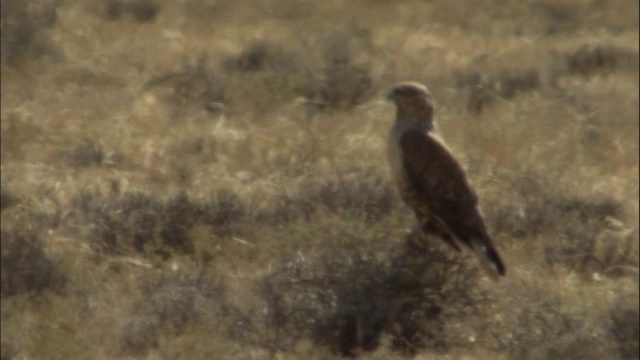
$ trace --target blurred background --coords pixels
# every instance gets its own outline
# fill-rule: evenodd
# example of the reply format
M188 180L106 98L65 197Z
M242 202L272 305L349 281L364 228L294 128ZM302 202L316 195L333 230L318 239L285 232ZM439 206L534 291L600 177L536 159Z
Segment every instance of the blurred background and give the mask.
M420 1L148 0L3 0L1 10L1 359L329 359L353 356L370 359L639 359L638 243L639 25L637 0ZM420 253L404 247L413 236L414 216L399 198L388 170L384 141L396 114L383 95L397 82L408 80L425 83L435 98L435 114L442 136L466 169L509 274L499 284L487 280L470 254L453 252L436 240Z

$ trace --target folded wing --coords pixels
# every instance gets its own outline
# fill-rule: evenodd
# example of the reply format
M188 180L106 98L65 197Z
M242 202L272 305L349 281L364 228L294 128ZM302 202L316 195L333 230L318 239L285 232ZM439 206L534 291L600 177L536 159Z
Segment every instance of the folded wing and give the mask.
M495 279L497 275L505 275L505 267L493 244L477 206L478 201L476 195L468 182L467 177L463 169L442 142L433 136L417 129L405 131L400 140L403 159L403 165L414 191L430 210L432 216L443 232L447 232L471 248L480 260L483 267Z

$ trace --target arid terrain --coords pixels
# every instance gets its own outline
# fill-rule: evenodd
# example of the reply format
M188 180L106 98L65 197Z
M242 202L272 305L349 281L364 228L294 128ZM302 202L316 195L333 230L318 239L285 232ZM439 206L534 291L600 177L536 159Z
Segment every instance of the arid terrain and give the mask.
M639 6L636 0L343 1L227 0L2 0L1 35L1 359L333 359L352 355L364 359L639 359ZM384 141L396 113L384 96L395 83L408 80L424 83L434 95L439 132L469 174L489 228L507 266L507 277L496 283L484 276L471 252L456 253L435 238L423 250L407 247L415 238L413 214L398 196L387 163Z

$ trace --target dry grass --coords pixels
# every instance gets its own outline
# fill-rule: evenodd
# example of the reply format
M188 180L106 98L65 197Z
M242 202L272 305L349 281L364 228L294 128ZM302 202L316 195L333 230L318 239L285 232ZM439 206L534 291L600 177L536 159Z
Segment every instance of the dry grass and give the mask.
M638 359L638 117L638 3L631 1L467 1L463 7L446 1L353 1L295 2L279 0L245 2L194 0L167 1L111 0L102 2L6 0L2 7L2 141L2 280L1 359L134 358L242 359L359 357L371 359ZM440 131L467 168L508 269L508 277L496 285L478 274L475 259L439 246L417 247L409 230L414 219L395 193L386 164L384 142L394 109L381 98L390 85L402 80L423 81L435 96Z

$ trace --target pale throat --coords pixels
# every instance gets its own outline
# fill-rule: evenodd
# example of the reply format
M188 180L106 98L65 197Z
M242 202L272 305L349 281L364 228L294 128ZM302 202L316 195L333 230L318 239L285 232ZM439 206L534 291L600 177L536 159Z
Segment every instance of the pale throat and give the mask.
M398 110L395 122L393 126L401 130L416 129L427 132L436 131L436 128L431 114L423 112L415 113L403 113Z
M402 126L406 129L412 128L415 129L419 129L423 131L430 131L434 130L433 119L433 109L428 103L421 101L401 101L403 102L396 107L396 124L404 123Z
M393 175L397 179L407 176L404 171L402 157L402 152L400 144L401 139L405 132L409 130L416 130L438 136L438 131L431 114L425 112L409 114L398 111L397 116L388 134L387 141L387 153Z

